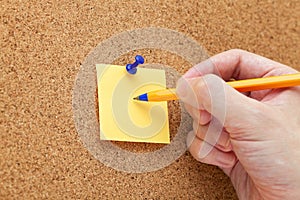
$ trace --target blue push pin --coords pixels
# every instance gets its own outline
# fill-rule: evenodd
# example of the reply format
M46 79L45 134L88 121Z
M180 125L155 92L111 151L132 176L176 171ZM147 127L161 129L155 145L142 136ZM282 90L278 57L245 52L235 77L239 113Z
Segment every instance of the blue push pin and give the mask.
M126 67L127 72L131 74L135 74L137 71L137 67L139 64L143 64L144 62L144 58L140 55L136 55L135 59L136 61L132 64L127 64Z

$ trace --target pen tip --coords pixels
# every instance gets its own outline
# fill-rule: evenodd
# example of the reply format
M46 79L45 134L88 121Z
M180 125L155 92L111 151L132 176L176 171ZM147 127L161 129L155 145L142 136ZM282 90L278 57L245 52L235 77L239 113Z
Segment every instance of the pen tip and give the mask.
M136 97L134 97L133 100L139 100L138 96Z

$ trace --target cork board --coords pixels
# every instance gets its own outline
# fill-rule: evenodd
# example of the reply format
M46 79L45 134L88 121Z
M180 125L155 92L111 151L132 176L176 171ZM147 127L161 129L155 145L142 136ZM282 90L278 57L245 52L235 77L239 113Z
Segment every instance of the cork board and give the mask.
M89 54L102 42L122 32L141 28L154 27L167 28L183 34L195 40L205 48L208 55L212 55L228 49L241 48L267 57L291 66L300 70L300 29L298 23L300 19L300 3L296 0L286 2L268 1L257 2L249 1L216 1L207 0L199 2L189 1L182 3L175 1L142 1L138 3L131 1L122 2L116 1L33 1L29 3L18 1L2 2L0 12L0 113L0 199L24 198L29 199L39 198L64 199L86 198L119 199L172 199L176 198L195 199L237 199L235 192L228 178L216 167L199 163L193 159L188 152L184 152L171 164L156 171L137 173L118 171L102 163L86 147L85 143L76 127L72 99L77 76L84 65ZM121 66L131 62L136 53L144 55L147 63L157 63L171 67L181 74L188 70L196 60L187 60L175 53L153 48L142 48L118 55L116 59L107 61ZM165 146L115 142L114 145L131 152L143 153L157 151ZM176 112L180 106L177 102L171 102L169 106L171 110L171 139L176 138L174 134L179 127L181 114ZM90 101L96 113L96 94ZM94 71L85 71L91 75Z

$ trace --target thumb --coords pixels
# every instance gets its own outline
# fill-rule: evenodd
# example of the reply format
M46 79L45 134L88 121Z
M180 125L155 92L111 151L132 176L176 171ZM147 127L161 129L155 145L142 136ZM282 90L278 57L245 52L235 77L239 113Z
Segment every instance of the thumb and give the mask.
M260 113L266 109L266 106L260 102L254 99L252 99L240 93L236 90L224 82L221 78L217 76L212 74L208 74L200 77L188 79L184 78L179 79L177 85L176 92L180 99L186 104L188 104L197 109L205 110L215 117L226 129L229 132L239 129L243 128L243 127L247 128L249 124L253 125L255 128L255 124L262 121Z

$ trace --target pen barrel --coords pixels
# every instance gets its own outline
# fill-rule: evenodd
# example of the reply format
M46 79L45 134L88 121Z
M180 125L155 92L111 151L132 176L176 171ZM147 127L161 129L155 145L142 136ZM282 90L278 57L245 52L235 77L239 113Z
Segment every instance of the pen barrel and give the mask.
M300 73L295 73L297 74L292 74L277 76L266 77L262 78L258 78L242 80L227 82L226 83L237 90L241 92L269 89L279 88L290 87L300 85ZM172 88L174 89L167 89L154 91L146 93L148 98L148 101L153 102L175 100L179 99L176 94L176 89Z
M266 77L262 78L258 78L243 80L228 82L226 83L241 92L253 91L258 90L271 89L288 87L300 85L300 73L296 73L298 74L291 74L279 76Z
M174 100L178 99L177 95L176 94L175 89L165 89L163 90L158 90L153 92L149 92L148 95L148 101L154 102L165 101Z

